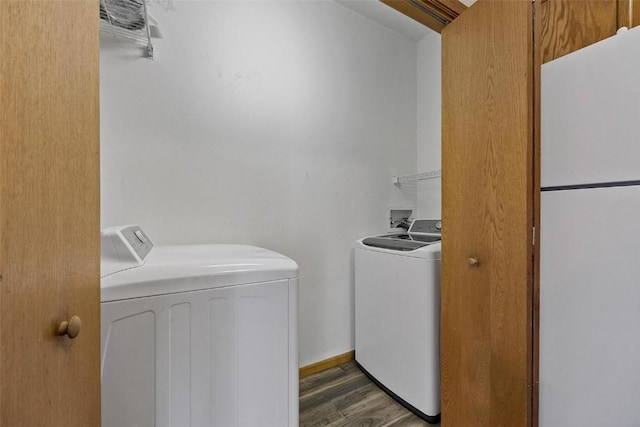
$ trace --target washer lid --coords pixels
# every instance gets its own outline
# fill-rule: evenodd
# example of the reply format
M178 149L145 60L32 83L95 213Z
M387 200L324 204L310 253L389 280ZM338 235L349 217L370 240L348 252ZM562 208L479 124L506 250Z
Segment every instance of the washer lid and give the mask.
M273 251L257 247L244 245L221 245L155 246L149 254L144 265L115 273L101 279L101 301L103 302L224 287L237 285L296 278L300 272L296 262L285 256Z
M356 241L356 248L359 249L375 252L385 253L397 256L401 256L434 260L441 260L441 242L439 241L411 249L405 249L391 248L388 246L378 245L372 246L369 239L379 237L381 236L372 236L374 237L360 239ZM367 239L367 243L363 242Z
M412 240L406 239L393 238L382 236L372 237L364 238L362 242L364 245L374 247L387 249L401 251L412 251L423 247L428 245L429 243L416 242Z

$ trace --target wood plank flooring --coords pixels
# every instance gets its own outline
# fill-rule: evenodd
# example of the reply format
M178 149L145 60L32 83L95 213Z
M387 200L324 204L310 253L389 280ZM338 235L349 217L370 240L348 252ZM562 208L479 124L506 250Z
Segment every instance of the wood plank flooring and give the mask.
M351 361L336 367L323 371L300 380L300 427L316 427L321 426L340 427L344 426L363 427L422 427L429 426L438 427L440 424L428 424L403 407L375 385Z

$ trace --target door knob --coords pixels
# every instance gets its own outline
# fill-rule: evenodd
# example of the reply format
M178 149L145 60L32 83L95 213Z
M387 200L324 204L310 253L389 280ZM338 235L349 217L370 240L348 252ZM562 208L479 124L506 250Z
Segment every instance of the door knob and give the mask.
M70 339L74 339L80 333L81 325L81 319L77 316L73 316L69 321L65 321L61 322L58 328L58 335L62 336L67 335Z
M479 264L479 263L478 259L474 258L469 258L467 261L468 265L472 267L474 266L478 266Z

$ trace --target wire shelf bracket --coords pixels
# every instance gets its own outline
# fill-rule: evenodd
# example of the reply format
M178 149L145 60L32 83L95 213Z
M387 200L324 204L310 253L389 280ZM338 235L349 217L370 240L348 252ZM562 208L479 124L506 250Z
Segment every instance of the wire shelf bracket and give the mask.
M441 178L441 169L437 170L419 173L407 175L397 176L393 176L393 184L398 185L406 183L411 183L424 180L437 178Z
M157 25L157 21L147 12L147 2L150 0L100 0L100 31L117 37L130 40L142 45L146 48L145 53L147 58L152 59L154 55L150 22Z

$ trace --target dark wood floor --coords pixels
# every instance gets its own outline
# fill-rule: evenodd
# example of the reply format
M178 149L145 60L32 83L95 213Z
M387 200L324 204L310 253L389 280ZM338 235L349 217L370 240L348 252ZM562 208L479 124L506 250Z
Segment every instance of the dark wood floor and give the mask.
M341 426L392 427L420 427L431 426L436 427L440 424L428 424L407 410L391 398L368 379L351 361L340 366L300 379L300 427L308 427L327 426L336 427Z

